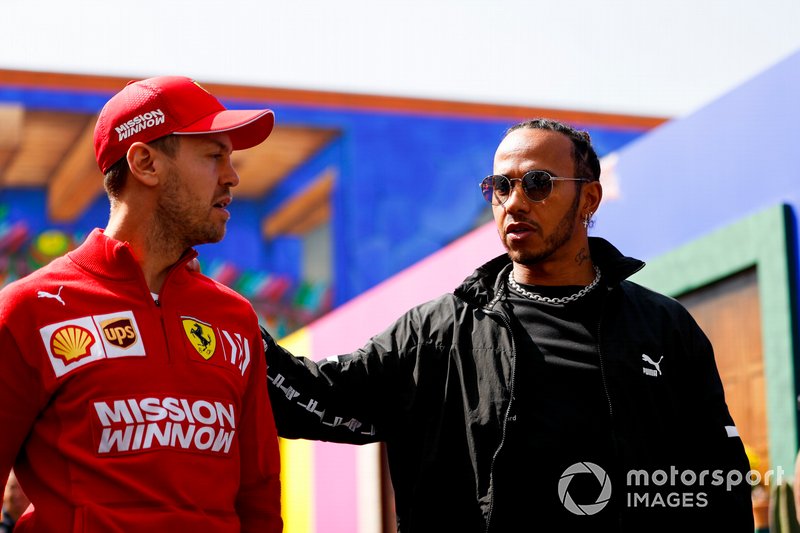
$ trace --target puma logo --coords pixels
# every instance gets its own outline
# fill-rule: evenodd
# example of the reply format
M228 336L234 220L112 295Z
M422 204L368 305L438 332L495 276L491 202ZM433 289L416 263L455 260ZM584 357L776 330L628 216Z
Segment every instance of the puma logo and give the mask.
M37 295L39 299L40 298L51 298L56 300L64 306L66 305L64 301L60 296L62 289L63 291L63 286L60 286L56 294L54 294L44 291L38 291Z
M655 377L663 374L660 368L660 364L663 359L663 355L656 363L651 357L646 354L642 354L642 358L643 362L647 363L653 366L655 368L648 368L643 366L643 374L650 376Z

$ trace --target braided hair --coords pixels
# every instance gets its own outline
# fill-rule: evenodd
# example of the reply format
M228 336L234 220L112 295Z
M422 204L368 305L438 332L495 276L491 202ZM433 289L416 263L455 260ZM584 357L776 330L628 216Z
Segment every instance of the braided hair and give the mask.
M601 168L598 157L592 145L589 133L585 131L580 131L562 122L544 118L525 121L514 125L504 132L503 139L512 132L519 129L537 129L553 131L563 134L571 140L573 147L573 157L575 166L576 176L583 177L596 181L600 179Z

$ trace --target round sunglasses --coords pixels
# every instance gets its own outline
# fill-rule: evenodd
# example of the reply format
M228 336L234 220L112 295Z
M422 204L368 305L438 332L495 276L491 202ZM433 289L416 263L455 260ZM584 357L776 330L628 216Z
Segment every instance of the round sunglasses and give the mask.
M511 179L503 175L489 175L481 181L480 186L483 197L489 203L496 206L503 205L510 197L514 182L519 181L527 198L535 202L542 202L551 194L554 181L573 181L590 182L588 178L575 178L555 177L543 170L532 170L527 172L520 178Z

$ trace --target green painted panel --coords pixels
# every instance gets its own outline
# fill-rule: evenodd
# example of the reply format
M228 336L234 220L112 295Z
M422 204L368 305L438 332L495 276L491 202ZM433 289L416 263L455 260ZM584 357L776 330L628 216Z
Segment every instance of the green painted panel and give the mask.
M787 476L792 474L797 450L797 418L795 380L795 340L793 336L794 312L791 295L792 285L791 280L788 225L792 219L789 206L779 205L722 228L647 262L647 266L631 279L635 282L674 297L705 286L751 267L756 268L760 300L768 421L768 428L771 468L782 467Z

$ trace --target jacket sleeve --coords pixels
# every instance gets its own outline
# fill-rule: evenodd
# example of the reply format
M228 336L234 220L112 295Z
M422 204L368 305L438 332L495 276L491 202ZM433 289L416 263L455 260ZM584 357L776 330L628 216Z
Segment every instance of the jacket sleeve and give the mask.
M315 361L305 357L296 357L278 344L262 328L268 371L269 388L278 434L285 438L300 438L344 443L361 444L385 440L384 428L397 428L397 417L402 416L413 399L418 383L420 353L428 343L419 341L418 309L412 309L386 330L373 338L362 348L352 353Z
M0 434L0 480L4 483L39 413L49 400L49 394L37 370L30 365L25 356L23 349L18 343L11 331L9 323L12 312L7 302L0 302L0 407ZM7 294L0 293L0 299L8 298Z
M241 532L276 533L282 531L280 481L280 461L277 434L271 410L270 401L267 390L265 362L257 350L263 346L261 338L257 336L250 340L254 349L247 389L243 402L242 417L239 429L240 433L240 487L236 502L236 510L241 520Z

